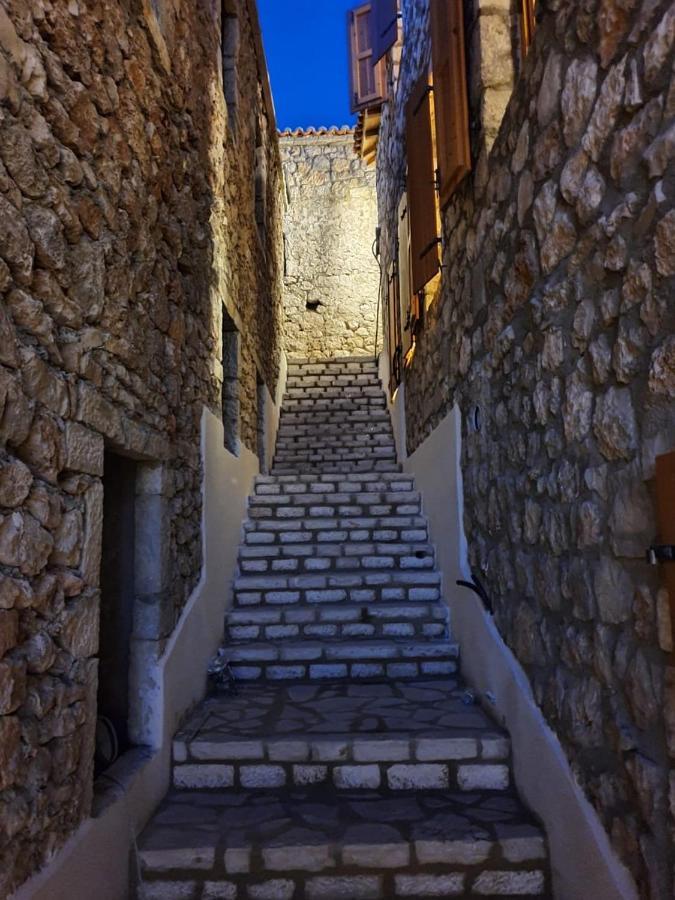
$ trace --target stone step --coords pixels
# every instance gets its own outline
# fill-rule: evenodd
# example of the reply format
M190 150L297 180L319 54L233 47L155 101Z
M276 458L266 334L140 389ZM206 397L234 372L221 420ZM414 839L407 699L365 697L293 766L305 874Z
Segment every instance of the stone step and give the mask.
M368 364L341 365L318 369L314 367L312 371L305 367L289 367L287 383L325 382L329 384L342 383L353 384L365 380L369 383L379 383L378 372L376 366Z
M316 605L354 603L362 604L371 602L408 600L412 602L434 602L440 598L440 577L429 564L426 570L402 571L359 571L328 574L320 572L301 574L239 574L233 582L233 595L246 606L256 602L241 595L260 594L259 603L278 604L298 604L303 603ZM427 572L434 576L426 580L419 576ZM375 562L381 557L371 557Z
M282 417L288 413L310 413L314 411L318 414L337 412L365 412L371 410L386 410L386 398L368 397L360 401L353 398L345 399L314 397L294 397L285 398L282 405Z
M249 519L277 518L284 519L319 519L372 518L417 515L421 515L421 497L415 492L408 493L398 492L396 494L374 495L362 495L357 499L341 503L337 502L329 495L286 495L252 496L249 502Z
M384 450L390 451L394 449L393 437L389 434L384 434L368 432L364 429L360 434L324 435L317 432L302 436L298 435L290 436L279 435L277 440L276 455L294 453L310 453L333 454L345 452L360 451L367 455L382 455Z
M311 378L316 379L325 379L333 383L338 378L361 377L366 376L372 381L379 382L378 365L372 361L368 362L362 362L355 360L346 363L342 361L321 367L322 360L319 364L310 362L298 367L291 365L288 370L288 381Z
M322 381L317 380L308 384L300 384L292 379L288 380L284 399L305 399L312 400L335 399L341 401L365 402L371 399L385 399L381 386L377 383L364 384L342 383L338 380L326 378Z
M295 427L316 431L319 424L331 429L336 429L340 427L357 430L367 427L376 430L391 431L391 421L387 409L376 409L360 410L348 411L330 410L319 417L310 410L302 410L294 413L289 411L282 413L280 424L280 429L288 429Z
M497 797L491 792L420 791L398 795L377 791L331 792L323 785L310 788L279 789L263 792L171 791L140 838L138 850L144 900L265 900L294 900L390 900L394 898L551 896L547 877L546 846L543 834L511 792Z
M404 682L348 684L289 685L242 685L236 694L210 698L200 705L176 736L173 746L174 782L179 788L275 788L287 785L327 784L338 790L380 787L385 790L448 789L463 791L508 789L510 745L507 735L492 722L480 707L463 703L464 692L445 682L422 681L412 684Z
M291 474L297 472L299 467L305 472L315 475L368 472L400 472L400 465L392 460L361 460L332 462L327 461L321 464L314 462L310 464L305 461L301 464L285 462L273 465L271 473L278 475Z
M390 428L383 424L368 422L366 421L341 425L307 426L300 426L294 423L280 425L277 443L306 444L310 445L319 443L327 447L366 446L371 443L387 444L393 442L393 436Z
M378 461L387 460L395 460L395 450L393 444L363 443L359 445L351 446L346 442L338 446L321 445L313 443L309 443L304 447L281 448L275 451L274 464L294 462L300 464L306 463L345 462L350 464L356 462L364 465L368 462L375 465Z
M333 532L341 534L333 538L325 537L317 539L327 542L348 540L348 532L355 529L374 532L379 529L388 530L427 530L427 520L417 512L411 511L404 514L394 514L322 517L300 519L268 517L249 519L243 524L245 533L260 531L278 533L311 532L316 533ZM292 541L292 535L287 541Z
M289 485L308 485L302 489L310 492L314 491L335 490L345 491L382 490L414 490L414 481L411 475L400 472L380 473L372 471L359 473L346 471L317 475L303 472L285 475L256 475L255 483L256 491L261 485L278 486L285 490L290 490ZM373 487L373 482L387 487ZM400 483L405 483L407 487L399 487Z
M272 681L331 680L388 678L403 679L450 676L457 672L458 646L446 640L409 641L354 639L350 641L282 641L273 643L230 643L223 649L235 679L243 681L266 679Z
M225 627L225 641L295 639L295 638L343 640L350 640L356 637L391 638L443 638L448 636L448 609L440 603L382 603L376 604L331 604L321 605L299 604L288 607L239 607L226 614Z
M344 577L350 581L353 575L365 578L364 587L400 587L440 585L440 574L434 570L427 551L423 550L421 556L394 556L394 565L387 568L374 569L369 564L371 558L354 553L350 555L351 548L364 546L360 544L307 544L245 544L239 548L239 570L244 575L244 567L251 560L257 561L254 567L256 575L287 573L299 575L321 575L334 580L327 583L331 587L345 587ZM368 549L375 553L375 545L367 544ZM253 574L250 569L245 574Z
M348 492L321 490L301 491L258 492L249 498L249 507L275 507L294 506L307 507L309 515L313 515L312 508L318 506L331 506L370 507L374 505L412 503L421 508L421 494L414 490L352 491ZM272 485L259 485L261 489Z
M239 575L262 577L282 575L301 577L324 576L326 588L365 592L354 598L358 602L370 602L377 599L378 590L388 589L381 599L398 600L405 599L407 589L435 586L440 597L440 574L434 570L433 552L427 544L413 556L414 547L407 548L410 555L396 555L400 545L365 545L370 555L340 555L356 545L308 544L302 545L244 545L239 552ZM395 548L391 556L374 555L388 546ZM393 564L386 568L379 563L384 559L393 559ZM425 599L437 599L428 594ZM372 566L377 560L377 568Z

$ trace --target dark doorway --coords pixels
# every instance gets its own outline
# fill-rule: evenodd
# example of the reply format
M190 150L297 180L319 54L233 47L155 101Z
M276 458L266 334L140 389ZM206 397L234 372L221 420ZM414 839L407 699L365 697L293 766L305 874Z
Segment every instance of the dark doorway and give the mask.
M222 408L225 448L235 455L239 456L239 421L240 411L239 388L239 334L233 320L223 306L222 342L223 383L222 390Z
M104 488L102 546L97 743L95 770L97 775L130 747L129 734L129 686L130 652L135 596L134 572L135 566L135 494L137 465L134 461L106 451L104 462Z

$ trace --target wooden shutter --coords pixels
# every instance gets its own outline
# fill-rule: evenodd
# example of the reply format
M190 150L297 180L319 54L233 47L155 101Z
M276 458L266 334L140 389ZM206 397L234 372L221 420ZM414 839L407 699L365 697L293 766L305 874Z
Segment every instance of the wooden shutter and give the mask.
M532 41L535 25L535 19L534 12L535 0L521 0L521 55L524 58Z
M398 36L398 0L373 0L371 19L373 55L373 62L377 63L396 44Z
M656 457L655 474L655 484L658 533L658 544L667 545L675 545L675 450ZM670 614L673 639L675 643L675 562L669 561L663 563L664 582L669 596Z
M384 60L375 65L371 35L371 18L372 14L371 3L366 3L349 11L348 16L349 49L350 57L350 105L352 113L383 102L385 94L386 80L386 64Z
M398 266L401 338L402 358L405 358L412 345L412 321L413 317L411 277L411 245L409 223L408 195L404 192L399 203L398 212Z
M464 33L463 4L460 0L431 0L431 25L433 70L440 199L441 207L445 207L460 182L471 169Z
M413 295L422 290L438 271L440 266L434 151L432 125L431 87L428 75L424 73L415 86L406 106L406 135L408 166L408 182L407 186L411 248L411 285Z
M401 313L398 268L397 261L393 261L389 266L387 282L387 311L388 349L390 372L389 391L392 396L401 380L402 358L401 333Z

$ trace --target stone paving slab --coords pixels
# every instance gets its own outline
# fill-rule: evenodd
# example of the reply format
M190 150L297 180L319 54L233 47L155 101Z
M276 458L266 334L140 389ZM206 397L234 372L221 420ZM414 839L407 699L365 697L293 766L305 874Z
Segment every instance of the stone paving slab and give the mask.
M497 727L480 707L462 703L463 690L454 688L452 684L435 681L398 682L388 681L383 683L354 684L346 683L307 685L241 685L235 695L210 698L200 705L176 735L178 741L224 741L253 738L286 737L296 735L323 737L366 735L380 738L448 735L470 738L492 736L506 741L506 733Z
M389 793L417 789L472 791L476 789L506 791L510 784L510 741L478 707L466 706L451 685L436 682L407 685L402 682L391 684L343 685L290 687L286 689L244 688L236 697L207 700L174 739L174 786L185 790L274 789L293 786L332 785L335 790L378 789Z
M342 795L315 789L266 795L242 792L234 794L170 793L141 837L138 851L149 898L178 896L188 898L226 897L351 898L478 896L547 896L545 869L546 849L541 832L513 795L416 793L390 798L368 791ZM271 884L276 878L286 881L285 892ZM256 885L266 885L270 893L255 894ZM162 894L159 886L180 885ZM360 892L365 883L372 893Z

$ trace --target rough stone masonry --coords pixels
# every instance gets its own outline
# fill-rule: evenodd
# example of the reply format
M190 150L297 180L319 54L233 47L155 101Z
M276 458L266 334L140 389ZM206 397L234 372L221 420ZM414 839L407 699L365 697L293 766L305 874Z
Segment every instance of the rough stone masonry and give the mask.
M375 354L379 268L371 251L377 222L377 201L375 187L375 171L353 155L353 130L336 128L283 133L281 140L281 150L287 193L287 206L284 218L284 313L287 351L290 357L311 358Z
M201 571L201 493L200 424L203 405L218 413L221 401L221 324L223 303L240 332L241 439L256 450L256 369L273 393L280 359L281 173L275 125L264 96L265 73L257 56L248 3L228 3L228 17L237 21L228 61L237 60L237 81L224 98L219 5L187 0L104 2L100 0L0 0L0 892L2 896L50 857L90 811L96 696L104 447L160 469L168 547L161 625L154 635L159 653ZM266 162L265 229L256 220L256 160Z
M443 289L431 305L406 382L407 444L412 453L457 402L465 421L462 458L466 529L472 566L480 572L495 603L498 628L528 673L538 703L563 744L574 770L644 897L672 898L675 823L675 671L666 654L670 647L667 601L657 570L643 561L656 529L652 494L655 456L675 448L675 188L672 177L675 146L675 5L669 0L540 0L534 42L520 65L512 3L465 2L473 171L457 190L443 216ZM398 197L405 167L404 104L430 55L427 0L403 0L405 45L396 102L385 107L378 156L378 187L385 267L393 255ZM477 407L483 424L479 431L468 425Z

